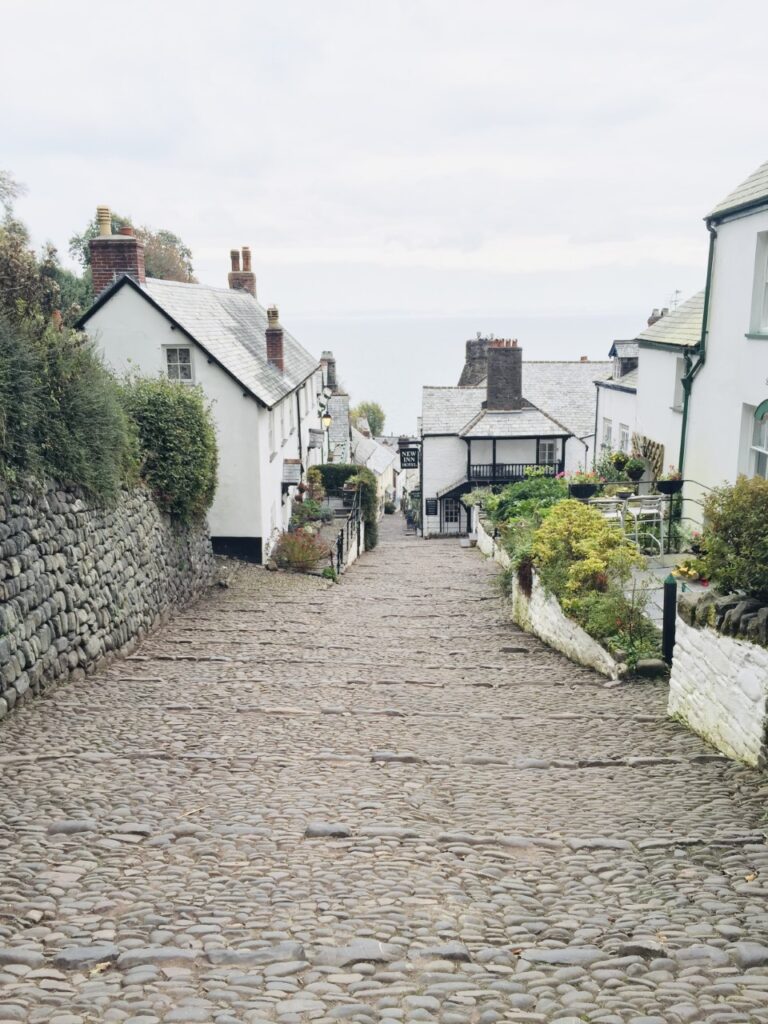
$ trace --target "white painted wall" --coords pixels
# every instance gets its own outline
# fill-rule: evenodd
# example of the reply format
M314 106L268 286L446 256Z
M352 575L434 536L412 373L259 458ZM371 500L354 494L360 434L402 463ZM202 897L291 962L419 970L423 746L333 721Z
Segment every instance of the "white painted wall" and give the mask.
M693 384L688 426L685 477L713 487L725 481L732 482L741 471L751 475L753 470L748 449L751 431L750 412L768 397L768 339L749 339L744 336L751 332L752 305L758 232L768 232L768 211L762 211L718 225L711 292L706 362ZM686 497L701 497L700 489L687 484Z
M164 346L187 346L191 347L194 382L200 385L211 404L219 452L218 482L216 495L208 517L212 537L261 537L266 558L271 538L286 527L290 514L290 500L282 494L283 458L299 458L298 429L295 392L288 397L275 409L275 443L273 452L269 442L269 412L251 397L243 395L243 388L183 334L172 328L165 318L128 286L121 289L89 319L86 330L95 338L109 365L119 374L134 371L149 376L166 374ZM320 427L317 409L317 381L311 380L308 396L308 416L301 426L306 456L309 427ZM290 403L294 406L293 430L290 415Z
M637 394L625 392L599 386L597 390L597 442L596 451L598 460L603 449L604 423L606 419L611 420L611 450L618 450L621 446L621 428L622 424L629 427L631 448L631 434L636 431L637 407Z
M638 433L664 446L664 467L665 473L670 465L678 467L682 417L682 407L675 404L680 398L680 391L676 383L682 370L683 353L675 349L668 351L641 346L638 370L637 407L636 429Z

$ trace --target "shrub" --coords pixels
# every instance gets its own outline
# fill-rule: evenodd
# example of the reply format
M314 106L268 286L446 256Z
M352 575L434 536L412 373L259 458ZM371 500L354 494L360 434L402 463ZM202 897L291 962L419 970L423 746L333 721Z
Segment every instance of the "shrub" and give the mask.
M717 488L705 499L705 525L702 538L706 574L717 589L727 592L742 590L758 600L768 601L768 484L768 480L757 477L749 479L741 475L734 485Z
M330 558L330 547L320 539L301 530L286 532L281 533L272 552L272 557L279 567L303 571L314 569L322 561Z
M568 489L564 479L532 473L527 479L506 486L500 493L497 501L491 503L492 510L491 517L496 523L506 523L519 518L531 518L538 523L543 517L543 512L567 498Z
M136 378L126 382L123 389L123 403L136 424L139 440L142 475L150 486L160 507L183 522L188 522L202 517L212 503L216 486L217 452L215 433L210 413L200 389L161 378L150 379Z
M609 585L625 583L629 579L633 565L644 565L644 560L631 543L616 526L604 520L597 510L578 501L566 500L551 509L533 538L533 554L535 564L545 588L557 596L567 612L574 601L589 590L606 591Z
M326 463L313 468L320 476L323 485L326 491L335 491L340 490L349 478L356 475L360 467L352 464L340 463Z
M292 506L291 523L292 527L301 527L310 522L329 522L332 518L332 513L330 509L323 506L317 501L312 499L306 499L304 502L294 501Z
M384 514L391 515L395 513L396 509L395 503L392 501L386 501L384 504Z
M308 494L311 499L318 502L322 502L326 496L326 490L323 482L323 478L318 467L314 466L308 469L307 474L307 480Z
M105 500L114 499L122 483L134 480L136 467L135 433L120 400L120 388L103 364L92 343L81 333L26 323L13 324L0 319L0 469L6 480L13 481L21 474L49 475L66 485L76 485Z
M329 491L339 490L347 483L356 485L360 494L362 516L365 524L365 550L372 550L378 542L378 518L379 506L377 481L373 472L368 468L350 464L330 463L316 467L321 475L325 488Z

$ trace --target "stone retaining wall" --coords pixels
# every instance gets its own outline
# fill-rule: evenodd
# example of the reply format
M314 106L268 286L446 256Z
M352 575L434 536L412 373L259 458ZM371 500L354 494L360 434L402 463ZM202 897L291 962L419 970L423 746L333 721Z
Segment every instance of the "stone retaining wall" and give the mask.
M567 617L555 597L546 593L535 573L530 597L523 593L515 578L512 582L511 611L513 620L523 629L536 635L551 647L561 652L577 663L593 668L614 681L625 671L625 666L619 663L575 622ZM509 556L495 541L485 528L475 509L477 543L480 550L506 568L510 566Z
M768 725L768 650L754 643L724 635L707 625L698 625L691 595L684 595L680 600L669 692L668 713L684 720L688 726L728 756L754 766L764 767L766 761L766 729ZM713 602L706 598L706 608Z
M17 704L45 690L54 681L93 670L105 656L134 645L173 608L187 604L212 582L213 560L207 527L183 528L171 523L144 489L123 492L115 509L100 508L79 492L51 488L37 493L0 491L0 720Z

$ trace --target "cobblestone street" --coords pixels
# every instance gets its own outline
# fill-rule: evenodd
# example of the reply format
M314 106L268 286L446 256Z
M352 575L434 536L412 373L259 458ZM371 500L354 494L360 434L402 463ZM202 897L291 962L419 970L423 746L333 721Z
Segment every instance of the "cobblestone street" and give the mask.
M380 546L350 569L339 585L239 565L228 589L217 589L100 676L61 687L47 700L32 702L0 724L0 1022L282 1022L317 1021L569 1024L768 1023L768 848L764 843L766 777L730 763L665 716L666 683L614 685L572 664L507 622L491 580L496 567L457 543L406 538L400 517L385 518Z

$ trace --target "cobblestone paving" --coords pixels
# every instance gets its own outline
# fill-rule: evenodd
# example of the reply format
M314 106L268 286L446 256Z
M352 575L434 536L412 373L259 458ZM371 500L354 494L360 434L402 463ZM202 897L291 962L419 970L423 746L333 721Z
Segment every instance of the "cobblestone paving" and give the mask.
M381 546L351 570L339 586L240 567L229 590L218 590L145 643L136 655L9 718L0 729L0 1021L82 1024L88 1021L294 1023L309 1021L576 1024L581 1021L621 1024L768 1022L768 847L764 844L765 777L727 762L664 716L665 687L655 683L610 687L504 622L491 581L493 566L453 542L423 542L400 533L400 520L385 521Z

